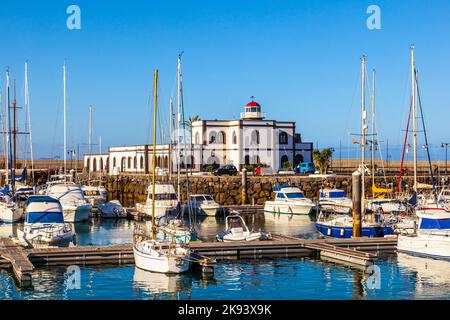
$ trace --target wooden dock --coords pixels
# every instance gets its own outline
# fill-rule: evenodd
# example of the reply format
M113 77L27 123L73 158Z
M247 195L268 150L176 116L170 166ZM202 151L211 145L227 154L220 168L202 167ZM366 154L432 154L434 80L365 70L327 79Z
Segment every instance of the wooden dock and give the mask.
M396 251L397 238L363 238L341 239L301 239L274 234L272 240L245 242L211 242L191 243L191 265L205 273L213 273L216 259L226 260L247 259L259 259L279 257L291 257L314 256L365 267L374 262L378 257L378 253L391 253ZM131 245L109 246L86 246L62 248L44 248L24 249L18 246L10 239L0 239L0 257L3 258L3 263L7 262L13 267L14 273L20 282L25 281L30 281L34 266L45 265L70 265L127 264L134 263L133 249ZM0 266L2 262L0 258Z
M0 238L0 257L8 262L12 266L14 274L20 285L21 286L26 286L31 284L31 275L34 270L34 265L29 261L27 252L23 248L18 246L9 238Z

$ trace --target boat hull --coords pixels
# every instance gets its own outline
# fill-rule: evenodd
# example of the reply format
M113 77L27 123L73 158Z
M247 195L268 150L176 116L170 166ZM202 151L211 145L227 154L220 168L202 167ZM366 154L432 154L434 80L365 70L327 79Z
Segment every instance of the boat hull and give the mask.
M425 236L421 235L417 236L408 236L400 235L398 238L398 251L410 254L412 255L423 256L441 259L450 259L450 238L446 237L437 238L432 236Z
M162 273L181 273L186 272L189 268L189 261L184 259L168 256L156 257L142 252L133 247L134 252L135 264L137 268L148 271Z
M323 235L328 237L339 238L353 238L353 231L352 227L332 226L320 223L316 223L316 229ZM372 237L370 238L379 237L383 237L387 235L392 235L393 231L391 227L385 227L371 226L369 227L362 227L361 232L361 237Z
M74 235L71 231L64 234L55 236L50 236L48 237L43 234L40 238L37 234L29 234L25 233L21 230L18 230L17 235L20 240L23 244L30 244L34 247L69 247L70 243L74 241Z
M308 215L312 212L315 207L315 204L298 204L282 203L278 203L270 201L267 201L264 208L264 212L269 214L292 215Z
M89 204L83 204L85 205L75 206L64 206L63 204L63 211L64 221L67 222L72 223L76 223L85 221L89 220L91 213L92 206Z

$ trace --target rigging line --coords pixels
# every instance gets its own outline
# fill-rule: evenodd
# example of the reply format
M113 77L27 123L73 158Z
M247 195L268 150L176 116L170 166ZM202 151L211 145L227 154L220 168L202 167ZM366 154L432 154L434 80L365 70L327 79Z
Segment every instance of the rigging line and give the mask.
M423 113L423 109L422 106L418 80L418 73L416 69L415 71L415 81L417 90L417 94L422 123L424 134L425 144L429 167L432 184L432 191L435 196L436 196L435 189L435 178L433 174L430 155L429 149L428 140Z
M408 116L407 127L405 133L404 141L402 151L401 162L400 167L400 171L397 182L397 192L400 192L400 185L403 172L403 168L405 151L406 146L408 139L409 126L410 124L412 109L412 105L413 99L411 95L410 102L410 106Z

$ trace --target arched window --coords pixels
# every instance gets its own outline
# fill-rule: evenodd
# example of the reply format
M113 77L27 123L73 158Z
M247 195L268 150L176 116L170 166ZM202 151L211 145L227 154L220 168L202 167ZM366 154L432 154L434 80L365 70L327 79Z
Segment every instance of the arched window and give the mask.
M286 132L282 131L280 131L279 136L279 144L288 144L288 136Z
M215 144L216 142L216 133L217 132L213 131L210 133L209 144Z
M290 164L289 159L287 155L283 155L281 158L281 168L289 168L290 166Z
M109 156L107 156L106 159L105 169L108 170L109 170Z
M168 164L168 156L164 156L164 168L168 168L169 167Z
M137 157L135 156L133 160L133 164L135 169L137 169Z
M196 144L200 144L200 135L197 131L195 134L195 138L194 143Z
M237 136L235 131L233 131L232 136L232 144L237 144Z
M103 166L103 159L101 156L99 162L100 162L99 169L101 171L103 171L104 167Z
M220 144L226 144L226 135L224 131L220 131L217 136L217 143Z
M142 155L140 158L140 169L143 170L144 168L144 158Z
M127 168L130 169L131 168L132 158L130 157L128 157L128 164Z
M249 165L250 163L250 156L248 155L246 155L244 161L245 165Z
M97 162L95 157L93 160L93 170L94 172L97 171Z
M253 132L252 130L251 139L251 143L254 144L259 145L260 141L260 135L258 130L254 130Z
M90 158L87 158L87 162L86 166L88 171L91 171L90 164Z
M125 171L126 167L126 157L122 157L124 158L121 158L121 171Z
M299 154L298 154L296 155L295 156L294 161L294 165L296 166L302 162L303 162L303 155Z
M117 158L113 157L113 167L116 167L116 159Z

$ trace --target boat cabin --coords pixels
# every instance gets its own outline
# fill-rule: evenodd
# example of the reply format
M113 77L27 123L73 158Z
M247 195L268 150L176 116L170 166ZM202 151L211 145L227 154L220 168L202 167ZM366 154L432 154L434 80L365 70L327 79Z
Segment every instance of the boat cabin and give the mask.
M305 198L304 194L298 187L284 186L279 186L274 188L275 196L275 200L279 200L284 201L290 200L303 199Z
M322 198L336 199L341 198L346 198L346 194L344 190L340 189L322 189L321 188L319 197Z
M59 200L48 196L32 196L27 200L26 207L26 212L25 223L29 224L40 223L44 224L57 223L64 223L63 210Z

